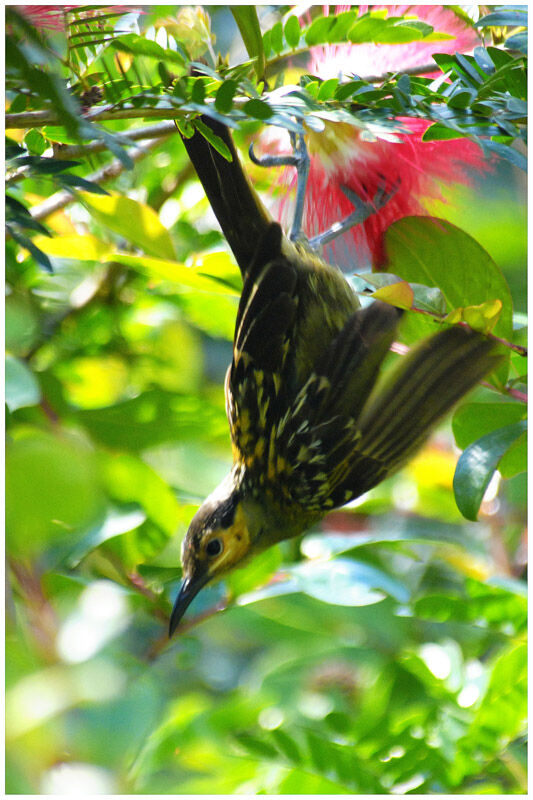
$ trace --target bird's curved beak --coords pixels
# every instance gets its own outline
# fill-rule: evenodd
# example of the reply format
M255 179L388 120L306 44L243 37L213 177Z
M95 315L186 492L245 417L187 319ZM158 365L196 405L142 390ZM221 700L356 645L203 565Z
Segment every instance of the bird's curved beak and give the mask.
M190 603L208 581L209 575L199 575L201 576L185 579L182 584L171 613L169 628L169 638L172 637Z

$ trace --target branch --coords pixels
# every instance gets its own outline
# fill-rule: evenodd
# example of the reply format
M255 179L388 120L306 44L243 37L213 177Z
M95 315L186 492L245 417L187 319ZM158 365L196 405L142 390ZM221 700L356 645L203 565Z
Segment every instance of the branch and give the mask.
M514 351L523 357L528 357L528 348L522 345L517 344L497 336L489 332L486 335L493 340ZM439 314L412 306L409 310L413 312L428 316L439 322L444 321L446 318L447 314ZM459 325L468 329L470 329L468 323L462 321L457 323Z
M166 108L147 108L113 109L107 106L102 109L94 112L90 117L82 117L93 121L130 119L142 119L147 118L168 120L182 117L184 112L180 109ZM62 124L59 118L53 111L47 110L46 111L24 112L6 115L5 124L6 129L12 128L23 129L48 125Z
M117 109L108 105L101 109L95 109L83 118L93 121L129 119L175 119L181 117L183 113L182 109L168 108L143 108ZM5 118L5 129L17 128L21 129L61 123L58 117L52 110L7 114ZM434 63L426 64L401 70L401 74L416 75L439 71L438 66ZM390 71L384 74L372 76L361 76L362 80L372 83L381 83L388 79L394 72ZM295 57L295 52L271 60L270 65L279 60ZM129 132L129 138L134 138Z
M96 141L85 145L61 145L57 143L53 143L53 156L55 160L67 160L72 158L83 157L108 150L106 143L102 141ZM176 126L172 121L168 121L138 129L135 129L128 133L128 139L133 141L157 139L163 138L176 132ZM10 185L24 179L30 171L30 167L22 167L9 177L6 182Z
M176 127L173 121L169 121L132 130L127 132L127 138L133 141L158 139L166 137L176 132ZM89 144L83 145L66 145L58 147L53 157L61 160L101 152L108 149L104 141L96 141Z

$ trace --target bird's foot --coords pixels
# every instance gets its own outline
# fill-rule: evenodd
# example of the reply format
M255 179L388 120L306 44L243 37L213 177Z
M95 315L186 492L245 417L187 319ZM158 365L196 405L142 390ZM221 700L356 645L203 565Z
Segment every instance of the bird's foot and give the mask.
M313 249L318 249L324 246L356 225L361 224L367 220L372 214L378 211L385 206L398 190L400 182L396 181L387 191L386 186L386 182L384 178L378 188L372 200L364 201L351 189L345 185L341 185L341 189L343 193L351 202L355 210L343 220L335 223L326 231L310 239L309 240L309 246Z
M295 166L297 173L297 182L295 212L289 238L293 242L302 240L302 223L304 206L310 163L309 156L303 135L298 134L290 133L293 155L279 156L275 155L269 156L257 157L253 149L253 142L249 148L249 156L254 164L265 167L286 166Z

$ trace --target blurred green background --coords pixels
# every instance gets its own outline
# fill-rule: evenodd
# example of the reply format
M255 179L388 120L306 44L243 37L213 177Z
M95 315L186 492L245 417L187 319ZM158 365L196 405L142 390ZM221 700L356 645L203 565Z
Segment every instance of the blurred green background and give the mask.
M7 793L66 793L83 784L86 793L202 794L263 793L522 793L526 792L525 717L525 474L491 483L477 523L465 522L455 505L451 483L457 456L449 420L409 466L350 508L330 515L318 530L273 549L226 581L203 591L188 612L189 628L169 644L166 638L168 613L180 581L180 543L195 509L230 468L231 452L224 408L223 379L228 366L240 280L176 132L154 146L133 168L105 185L112 197L87 194L45 219L57 236L45 244L55 272L49 275L11 239L6 246L7 544L11 579L8 585L6 636ZM435 211L476 237L501 267L513 293L517 328L525 324L525 183L521 172L501 163L470 189L455 190ZM37 205L51 194L50 179L32 176L18 184L23 197ZM214 9L214 28L223 43L236 36L226 9ZM484 402L495 397L481 387L468 399ZM146 29L163 11L153 6L142 23ZM91 171L106 163L105 154L89 158ZM117 129L136 127L131 122L109 124ZM20 143L27 131L9 132Z

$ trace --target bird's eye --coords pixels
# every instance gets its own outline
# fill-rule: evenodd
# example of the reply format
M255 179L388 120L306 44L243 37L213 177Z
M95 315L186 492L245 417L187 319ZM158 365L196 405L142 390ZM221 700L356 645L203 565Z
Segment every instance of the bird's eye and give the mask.
M208 543L206 547L206 553L210 556L214 556L219 555L222 551L223 547L221 539L216 538L212 538Z

